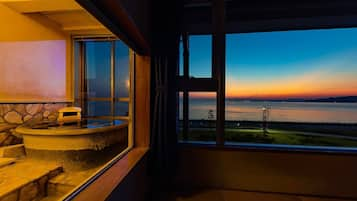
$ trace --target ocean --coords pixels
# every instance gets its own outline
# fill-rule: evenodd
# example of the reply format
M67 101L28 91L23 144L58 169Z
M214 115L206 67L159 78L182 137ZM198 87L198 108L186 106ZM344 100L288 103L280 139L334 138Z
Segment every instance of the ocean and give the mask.
M250 101L228 100L226 102L226 111L225 115L226 120L239 121L243 120L250 121L261 121L263 117L263 107L268 108L268 121L289 122L303 122L326 123L357 123L357 103L338 103L330 102L326 103L316 102L287 102L265 101ZM189 120L197 120L208 119L209 113L213 114L213 119L216 119L216 103L215 99L203 98L191 98L189 101ZM179 110L179 118L182 119L182 101L180 101Z

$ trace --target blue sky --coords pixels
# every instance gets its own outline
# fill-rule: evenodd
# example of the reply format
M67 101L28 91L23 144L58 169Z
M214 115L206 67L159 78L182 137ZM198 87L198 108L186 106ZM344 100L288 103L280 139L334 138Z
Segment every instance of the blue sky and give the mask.
M336 96L345 95L357 95L357 57L357 28L345 28L343 29L309 30L299 31L270 32L235 34L228 34L226 38L226 56L227 88L227 96L238 97L289 97L293 98L304 97ZM211 36L190 36L190 75L196 77L211 77Z

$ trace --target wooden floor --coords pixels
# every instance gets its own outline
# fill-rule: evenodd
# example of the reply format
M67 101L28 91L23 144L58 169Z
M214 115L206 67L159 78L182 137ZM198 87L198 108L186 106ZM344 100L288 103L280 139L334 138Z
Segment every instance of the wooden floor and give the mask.
M202 191L196 191L188 193L188 192L175 193L175 194L170 196L170 201L351 201L351 199L345 200L347 199L326 198L316 197L300 196L283 194L267 193L250 192L242 191L238 191L216 190L204 190Z

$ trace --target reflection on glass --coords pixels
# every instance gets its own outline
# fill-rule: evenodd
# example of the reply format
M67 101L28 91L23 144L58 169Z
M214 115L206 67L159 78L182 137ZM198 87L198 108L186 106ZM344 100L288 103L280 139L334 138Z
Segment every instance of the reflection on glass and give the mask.
M74 98L77 99L79 98L80 90L79 86L80 80L80 46L80 42L74 42L74 61L74 79L75 77L74 86Z
M121 41L116 41L115 44L115 97L129 97L129 48Z
M326 146L351 147L357 147L357 80L357 63L355 55L357 54L357 29L335 29L260 33L232 34L227 35L226 46L227 59L226 70L226 119L225 140L232 143L237 142L272 144Z
M85 43L85 60L87 87L87 97L110 97L111 83L111 42L100 42L90 41Z
M88 101L87 106L88 104L88 116L112 116L111 109L111 102L109 101Z
M129 116L129 106L128 102L115 102L115 116Z
M183 47L184 49L183 44L182 37L180 37L179 50L179 76L183 76L184 72L184 57L183 53L184 51Z

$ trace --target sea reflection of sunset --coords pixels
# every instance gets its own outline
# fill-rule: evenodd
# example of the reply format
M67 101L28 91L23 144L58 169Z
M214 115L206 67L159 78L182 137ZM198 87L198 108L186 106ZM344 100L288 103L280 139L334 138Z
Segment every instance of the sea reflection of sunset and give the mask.
M280 102L258 101L229 101L226 105L226 120L237 120L260 121L262 118L262 107L267 105L270 109L269 121L293 122L317 122L340 123L357 123L357 103L324 103L302 102ZM207 117L209 110L213 110L214 114L216 113L216 103L214 99L200 99L199 98L191 100L189 110L190 112L189 119L207 119Z

